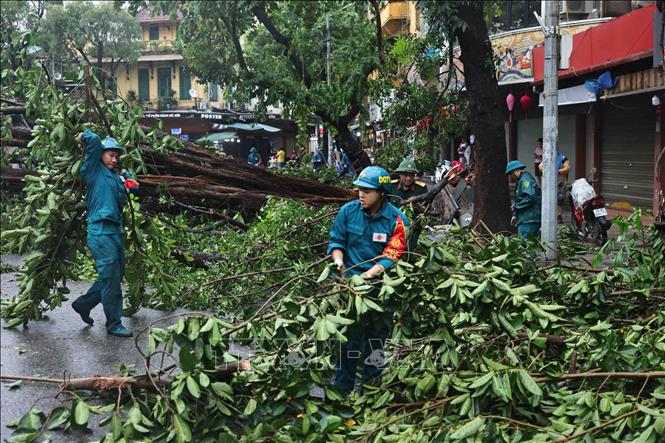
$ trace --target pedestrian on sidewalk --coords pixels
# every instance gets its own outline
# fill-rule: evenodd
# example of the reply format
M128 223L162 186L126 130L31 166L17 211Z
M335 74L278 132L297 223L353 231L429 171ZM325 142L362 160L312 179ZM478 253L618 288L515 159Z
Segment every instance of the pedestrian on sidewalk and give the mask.
M393 267L400 259L405 249L406 243L408 220L403 212L389 202L391 182L388 172L381 167L371 166L363 170L354 184L359 187L358 199L344 205L340 210L331 229L328 251L338 269L346 276L360 275L369 279L377 277L383 272ZM358 321L347 328L346 334L347 342L340 345L340 355L336 370L335 385L343 395L347 395L353 390L356 380L356 368L361 357L363 364L361 383L366 383L381 373L383 368L382 358L384 341L388 338L392 325L392 312L368 311ZM368 297L377 297L379 290L375 289Z
M524 238L534 235L538 235L541 227L541 193L535 179L530 173L525 170L526 166L521 162L517 160L508 162L505 173L507 175L511 175L516 179L515 196L515 200L513 205L514 217L518 234Z
M138 184L130 173L122 169L119 175L116 171L123 148L111 137L107 137L102 141L99 136L89 129L77 136L77 141L85 146L84 160L80 173L87 190L87 245L93 257L99 276L88 292L72 302L72 307L81 317L84 322L92 326L94 322L90 315L91 310L101 302L106 316L106 329L108 334L123 337L131 337L132 333L122 325L121 319L123 306L121 283L124 275L126 261L122 226L121 222L126 193L137 188Z
M257 166L261 166L262 162L262 160L261 155L260 155L255 147L251 147L249 156L248 157L248 162L250 165Z
M542 186L542 171L540 167L542 163L543 155L543 139L538 137L536 147L534 150L534 167L536 179L539 186Z
M311 161L312 168L315 170L319 170L321 167L325 165L325 161L323 156L319 148L317 147L316 147L312 158Z
M282 169L286 166L285 165L286 154L283 148L280 148L276 154L276 159L277 167L278 169Z

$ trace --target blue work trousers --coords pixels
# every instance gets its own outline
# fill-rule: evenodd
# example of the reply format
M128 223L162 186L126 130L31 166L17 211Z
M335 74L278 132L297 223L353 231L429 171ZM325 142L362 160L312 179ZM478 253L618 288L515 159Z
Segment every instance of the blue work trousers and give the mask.
M124 240L122 234L88 234L87 240L89 249L94 259L98 273L98 278L86 293L72 303L81 312L89 312L101 302L106 316L106 330L110 331L122 325L121 321L123 302L121 284L124 274L126 261L124 247Z
M335 385L342 394L347 395L353 390L356 380L356 369L361 357L363 365L361 383L364 384L376 377L382 372L385 363L383 350L384 344L390 333L393 317L393 312L383 312L371 311L364 314L358 322L348 326L346 333L347 343L341 343L340 350L340 356L337 364L335 378Z
M517 231L520 236L524 238L528 238L530 236L538 236L540 232L541 224L540 222L536 222L532 223L522 223L517 226Z

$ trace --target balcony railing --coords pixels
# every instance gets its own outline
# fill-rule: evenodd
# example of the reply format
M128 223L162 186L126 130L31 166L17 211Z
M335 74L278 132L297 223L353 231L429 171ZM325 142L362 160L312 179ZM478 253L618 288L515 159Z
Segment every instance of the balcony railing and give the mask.
M174 45L175 41L171 40L149 40L144 42L143 40L141 50L143 52L169 52L174 50Z

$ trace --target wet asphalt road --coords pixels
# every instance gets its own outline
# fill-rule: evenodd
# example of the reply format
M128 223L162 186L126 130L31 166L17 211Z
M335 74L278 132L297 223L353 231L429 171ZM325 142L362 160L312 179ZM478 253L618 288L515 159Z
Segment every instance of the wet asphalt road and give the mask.
M112 375L119 374L120 365L135 365L138 372L143 372L143 360L136 349L134 339L125 339L107 335L104 326L105 318L100 304L91 314L96 324L88 327L71 308L71 302L90 287L91 282L72 282L67 286L71 289L70 299L60 307L50 312L44 320L30 323L28 328L18 327L11 330L1 329L0 371L4 375L38 376L52 378L62 378L66 371L73 378L90 376L96 374ZM52 408L53 398L58 386L42 383L22 382L18 389L8 389L10 382L3 381L0 390L0 435L3 442L11 435L12 429L5 427L8 423L28 411L33 405L45 412ZM154 321L174 313L143 309L132 317L123 319L125 326L136 333ZM53 442L78 442L97 440L105 434L97 430L93 433L49 433ZM0 296L4 300L18 293L17 273L1 273ZM17 256L1 256L2 263L20 265L21 259ZM161 326L169 326L174 320L166 320ZM143 346L147 340L145 333L141 338Z

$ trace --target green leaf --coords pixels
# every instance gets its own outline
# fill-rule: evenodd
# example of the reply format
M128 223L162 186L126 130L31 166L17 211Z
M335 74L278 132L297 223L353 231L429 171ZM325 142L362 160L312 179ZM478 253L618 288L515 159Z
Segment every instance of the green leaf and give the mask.
M205 373L201 372L199 375L199 384L204 388L208 387L210 384L210 378Z
M343 421L341 417L334 415L327 415L324 419L320 421L319 426L321 433L325 434L332 431L341 425Z
M215 320L211 317L212 318L208 318L208 319L204 325L200 330L200 333L208 332L212 330L214 323L215 325Z
M79 400L75 408L74 415L75 423L82 426L87 424L90 414L90 409L88 405L83 401Z
M186 379L186 385L190 394L196 398L200 398L201 392L199 387L193 377L189 376Z
M327 279L330 274L331 270L331 266L330 265L326 265L328 266L325 266L322 272L318 278L316 282L319 283L323 282L326 278Z
M518 373L520 381L523 387L533 394L537 396L542 397L543 393L540 388L529 374L525 369L518 369Z
M424 421L422 422L421 427L425 428L428 427L433 426L439 423L440 422L440 418L437 414L428 418Z
M189 426L185 420L178 414L173 414L173 424L177 439L180 442L186 442L191 441L192 437L191 431Z
M477 417L472 420L468 422L451 434L449 438L456 440L462 440L474 435L478 433L484 425L485 421L484 417Z
M491 381L494 374L493 372L490 372L476 379L469 387L471 389L476 389L483 386Z
M140 423L142 418L142 414L138 405L139 404L134 404L130 410L127 417L127 421L132 424L136 424Z
M111 426L112 434L114 439L117 440L119 439L122 433L122 420L118 414L113 414L111 421Z
M68 409L63 407L56 407L51 413L50 417L48 421L47 429L50 430L56 429L64 424L68 421L70 417L70 413Z
M245 416L249 416L256 410L257 406L257 401L253 398L251 398L247 404L245 408L243 413Z
M375 311L382 312L383 312L383 308L378 305L368 297L364 297L364 299L363 300L366 305L366 306Z
M194 356L190 351L183 347L179 350L179 363L181 367L184 372L191 372L195 367L198 362Z

